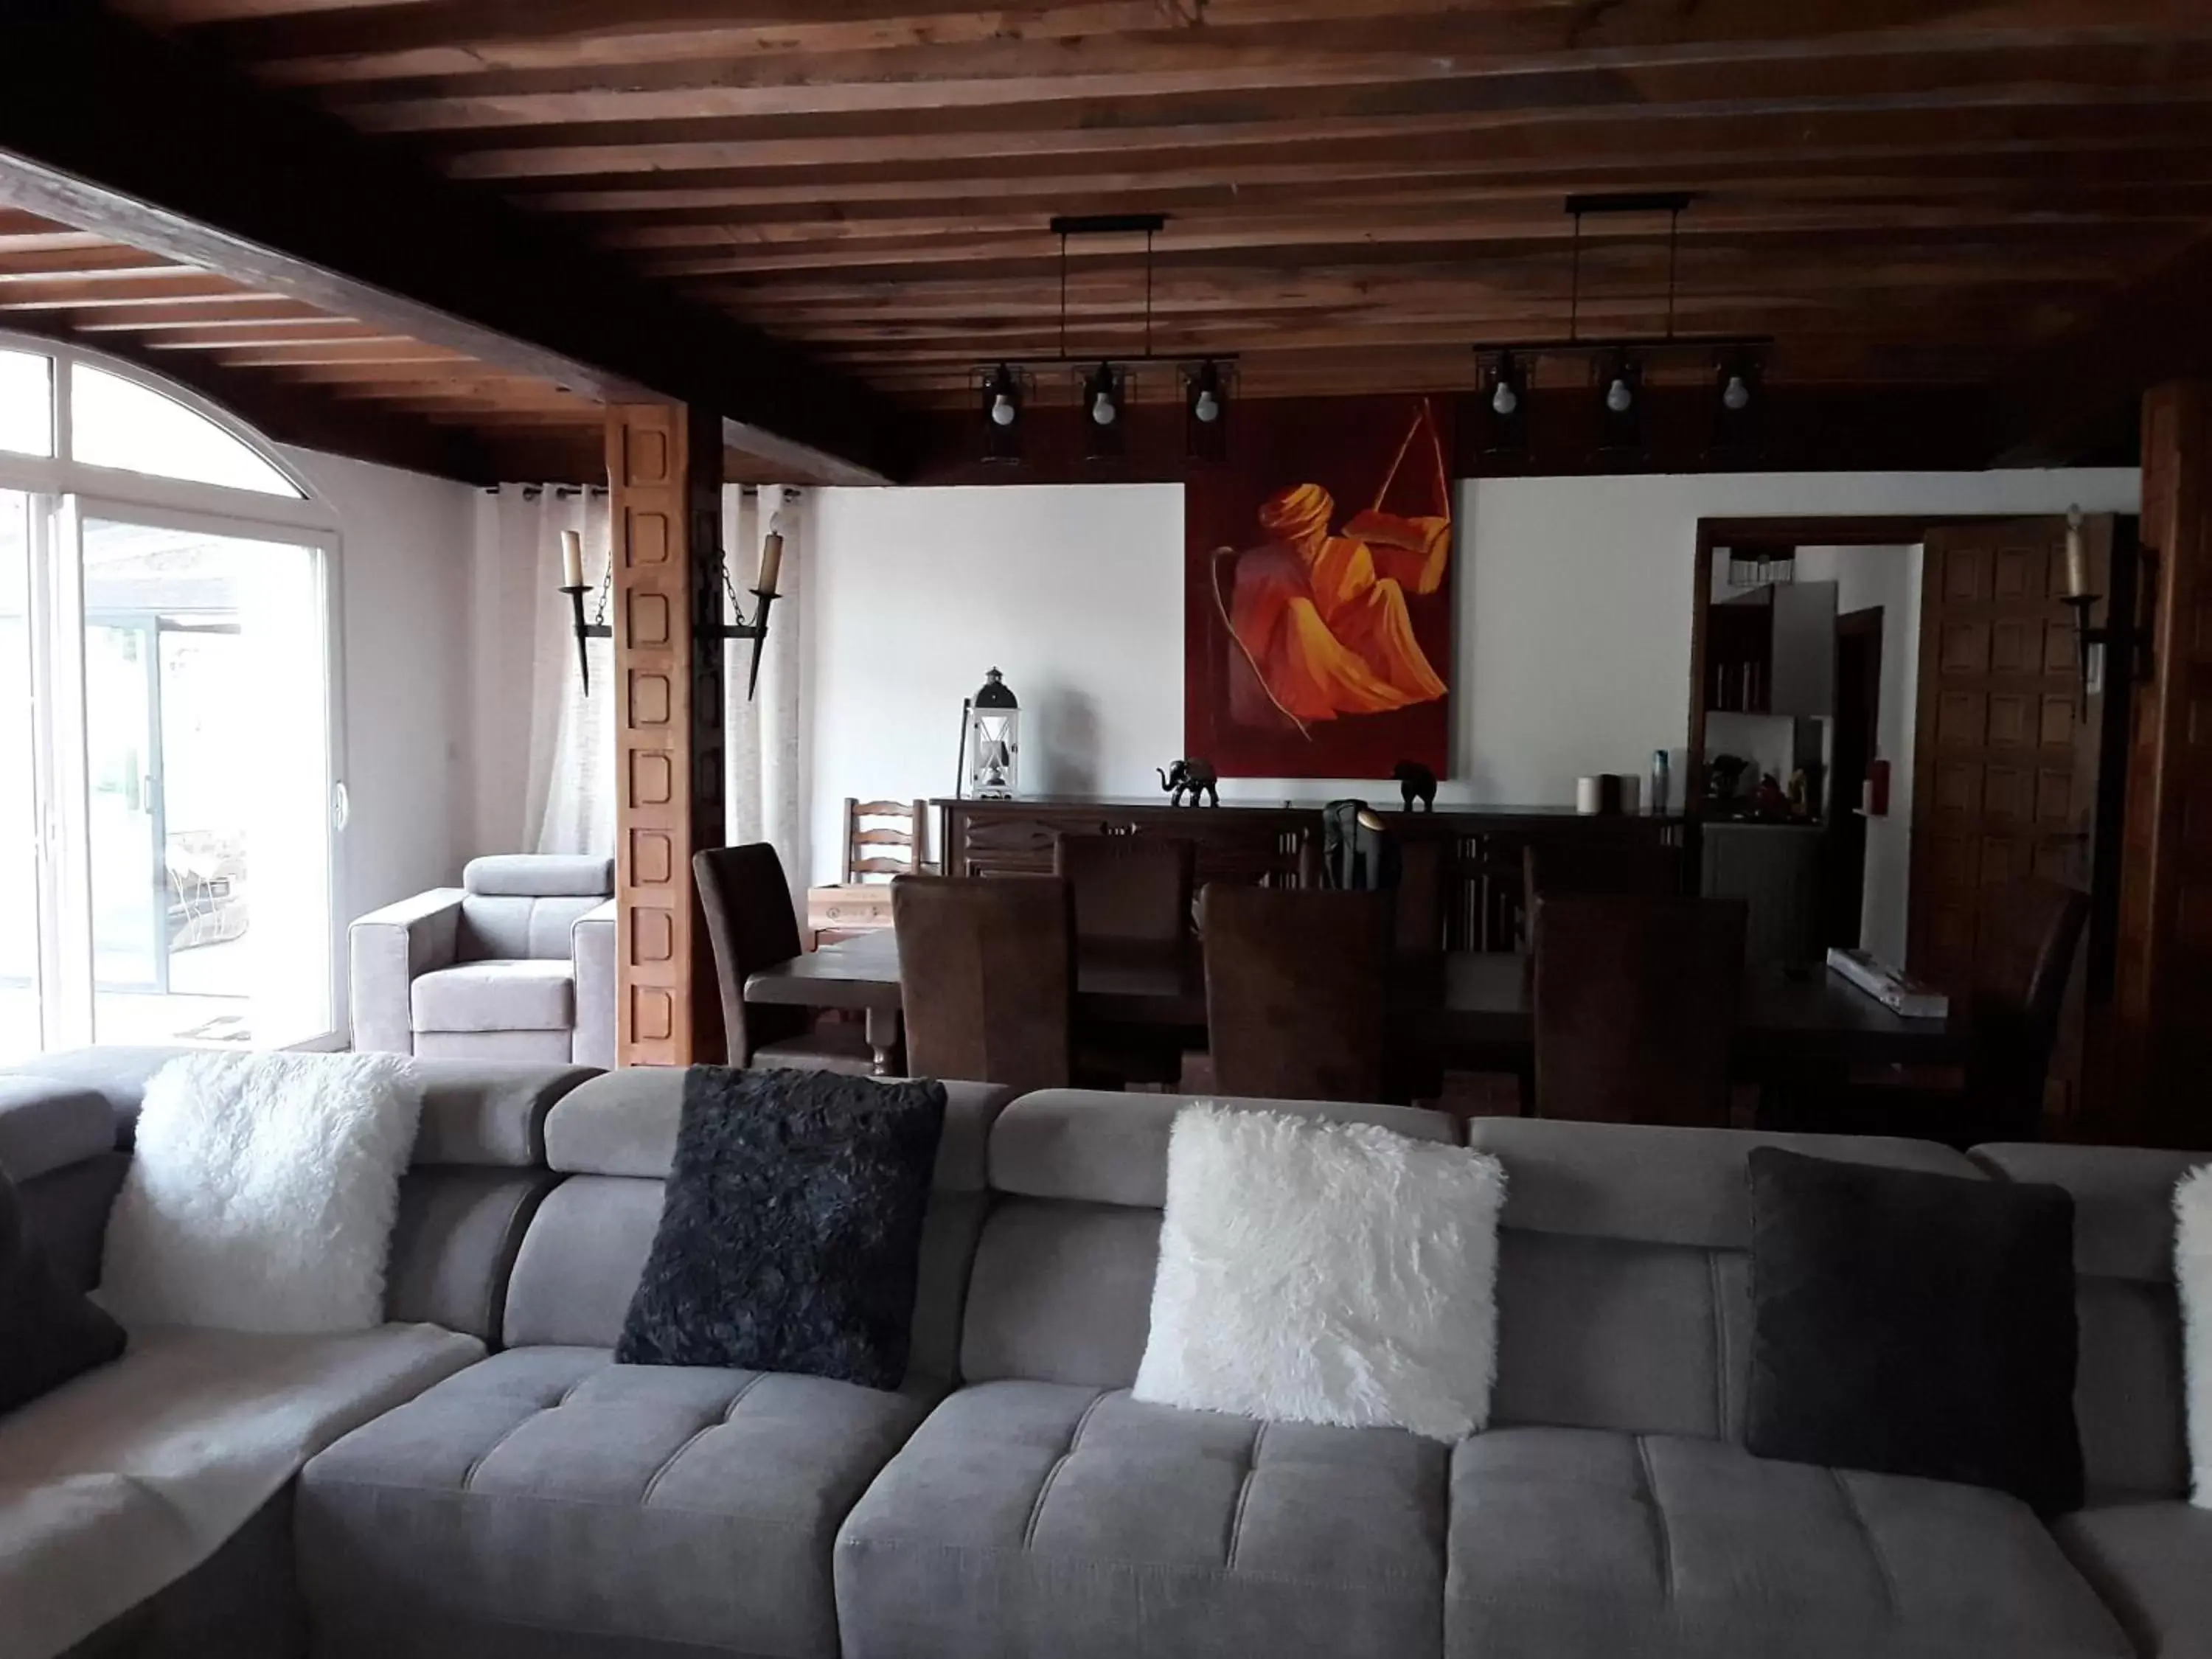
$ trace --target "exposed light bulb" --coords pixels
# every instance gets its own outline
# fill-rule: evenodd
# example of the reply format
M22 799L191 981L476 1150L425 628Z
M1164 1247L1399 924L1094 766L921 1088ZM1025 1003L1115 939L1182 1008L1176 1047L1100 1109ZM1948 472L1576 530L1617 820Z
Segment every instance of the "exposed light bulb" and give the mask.
M1006 392L1000 392L995 397L989 410L990 418L994 423L1002 428L1012 425L1018 415L1013 401Z
M1633 395L1625 378L1616 376L1608 386L1604 397L1604 404L1608 410L1617 415L1626 413L1632 405Z
M1741 374L1732 374L1723 390L1722 399L1723 406L1730 411L1740 411L1747 406L1752 399L1750 391Z
M1109 427L1115 423L1119 414L1113 398L1108 392L1102 390L1095 396L1091 410L1091 419L1099 427Z
M1200 392L1194 405L1193 413L1200 422L1212 423L1218 419L1221 410L1220 402L1211 388L1203 388Z
M1491 406L1496 414L1502 417L1510 417L1518 408L1519 398L1510 382L1501 378L1498 382L1491 400Z

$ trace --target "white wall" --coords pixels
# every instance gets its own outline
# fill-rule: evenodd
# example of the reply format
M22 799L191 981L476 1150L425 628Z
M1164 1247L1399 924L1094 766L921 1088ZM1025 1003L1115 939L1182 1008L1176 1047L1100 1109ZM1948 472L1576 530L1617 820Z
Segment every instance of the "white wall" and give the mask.
M1923 557L1919 545L1885 547L1801 548L1796 570L1799 580L1838 581L1839 615L1877 606L1883 611L1876 755L1892 763L1889 815L1869 820L1861 936L1862 946L1893 964L1905 962L1909 917L1909 886ZM1831 781L1838 811L1856 806L1859 780L1838 778Z
M468 572L472 492L465 485L317 453L287 448L283 453L340 517L340 602L343 609L343 748L337 769L348 789L351 815L340 842L337 917L340 926L367 909L457 878L467 832L471 752L469 733Z
M835 878L843 797L943 795L952 782L960 705L989 666L999 665L1024 702L1025 788L1033 793L1158 793L1152 768L1180 752L1182 731L1182 516L1177 485L816 491L807 639L816 882ZM1477 480L1462 483L1453 767L1439 798L1449 803L1565 804L1583 773L1646 770L1653 749L1680 750L1686 737L1696 521L1701 517L1791 514L2007 514L2137 510L2140 479L2133 469L1941 474L1764 474ZM1225 798L1318 799L1348 789L1381 796L1387 784L1236 780L1223 785Z

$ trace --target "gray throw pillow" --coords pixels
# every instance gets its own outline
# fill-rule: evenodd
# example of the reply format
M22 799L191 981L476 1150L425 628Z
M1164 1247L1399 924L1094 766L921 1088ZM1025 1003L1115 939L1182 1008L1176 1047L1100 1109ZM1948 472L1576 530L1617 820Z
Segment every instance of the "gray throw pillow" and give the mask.
M30 1229L12 1182L0 1174L0 1413L23 1405L82 1374L122 1355L127 1341L123 1327L56 1273Z
M946 1103L943 1085L929 1081L880 1081L828 1073L693 1067L687 1074L677 1147L658 1231L615 1352L618 1363L738 1368L817 1375L884 1389L899 1387L906 1369L922 1229Z

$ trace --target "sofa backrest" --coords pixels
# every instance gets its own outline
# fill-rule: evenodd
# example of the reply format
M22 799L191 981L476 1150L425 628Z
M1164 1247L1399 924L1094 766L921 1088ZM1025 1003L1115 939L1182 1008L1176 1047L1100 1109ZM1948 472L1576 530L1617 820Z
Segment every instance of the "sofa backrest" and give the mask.
M2181 1322L2174 1278L2174 1188L2185 1173L2212 1160L2212 1155L2136 1149L2034 1145L1997 1145L1974 1148L1972 1157L2004 1179L2053 1183L2075 1197L2076 1291L2081 1355L2075 1404L2089 1491L2094 1499L2183 1497L2189 1485Z
M1500 1237L1498 1372L1492 1418L1496 1425L1540 1425L1731 1440L1743 1436L1752 1331L1748 1152L1773 1145L1838 1161L1985 1178L1979 1167L1950 1148L1916 1141L1505 1118L1471 1119L1468 1143L1499 1157L1508 1176Z
M459 960L561 959L571 955L571 933L576 921L613 893L612 860L592 856L511 854L477 858L465 866L456 949Z
M508 1274L530 1216L557 1178L544 1165L544 1122L555 1101L595 1073L586 1068L422 1059L413 1062L423 1089L423 1109L409 1170L404 1174L387 1266L386 1313L393 1322L435 1323L496 1344ZM106 1216L130 1164L129 1142L146 1082L166 1060L191 1051L175 1048L73 1051L32 1062L42 1070L0 1077L0 1164L17 1178L32 1228L70 1281L88 1290L98 1282Z
M967 1381L1027 1379L1098 1387L1125 1387L1133 1382L1146 1343L1165 1188L1168 1143L1174 1116L1187 1097L1050 1089L1026 1095L1000 1113L989 1139L988 1175L993 1201L975 1257L961 1346L962 1373ZM1280 1108L1333 1121L1375 1123L1448 1145L1457 1139L1455 1120L1442 1114L1383 1105L1227 1100L1232 1109Z
M639 1067L600 1074L561 1100L546 1121L546 1157L561 1182L538 1208L522 1243L507 1296L502 1334L507 1346L615 1346L657 1229L680 1120L684 1073L681 1069ZM993 1085L951 1081L930 1204L925 1220L909 1365L910 1375L947 1383L957 1379L959 1320L976 1235L985 1206L985 1145L992 1121L1012 1091Z

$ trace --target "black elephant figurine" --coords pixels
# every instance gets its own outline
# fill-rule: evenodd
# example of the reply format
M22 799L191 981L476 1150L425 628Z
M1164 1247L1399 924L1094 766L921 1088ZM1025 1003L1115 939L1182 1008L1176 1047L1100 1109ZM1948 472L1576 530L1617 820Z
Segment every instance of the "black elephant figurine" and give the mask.
M1159 771L1163 788L1171 792L1171 805L1182 805L1188 794L1189 804L1218 805L1218 775L1212 763L1203 759L1179 758L1166 771Z
M1437 784L1436 775L1425 764L1401 760L1393 768L1392 777L1401 784L1403 809L1410 813L1418 799L1424 810L1433 811Z

